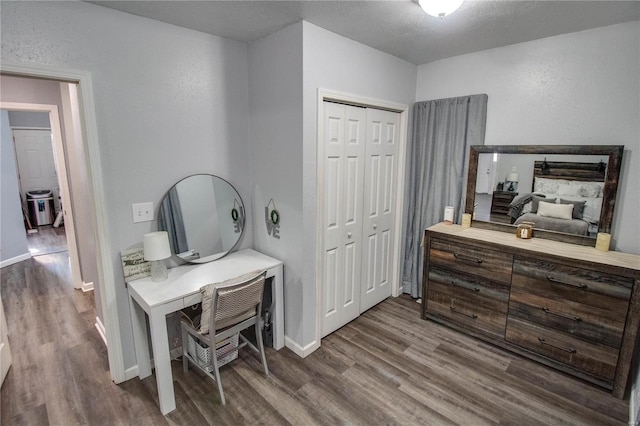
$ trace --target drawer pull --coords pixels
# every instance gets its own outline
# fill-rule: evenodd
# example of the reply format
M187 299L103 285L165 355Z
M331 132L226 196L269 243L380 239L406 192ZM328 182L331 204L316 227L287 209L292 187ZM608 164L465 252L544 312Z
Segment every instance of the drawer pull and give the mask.
M461 312L457 310L452 306L450 306L450 310L454 313L471 318L472 319L476 319L479 317L475 314L468 314Z
M576 321L581 321L581 318L577 316L566 315L564 314L552 311L546 307L542 307L541 309L546 313L552 315L571 320Z
M575 284L562 281L553 277L554 276L548 275L550 276L547 276L548 281L555 283L577 288L586 289L588 286L585 284Z
M544 345L545 345L561 350L565 352L572 353L572 354L577 352L576 349L572 348L567 349L555 345L549 344L551 343L546 342L546 340L542 338L538 338L539 342Z
M472 263L476 264L480 264L483 262L482 259L479 259L464 255L460 254L454 253L454 256L456 260Z
M457 283L455 280L452 280L451 283L454 286L459 287L463 289L471 291L478 292L480 291L480 288L476 287L470 288Z

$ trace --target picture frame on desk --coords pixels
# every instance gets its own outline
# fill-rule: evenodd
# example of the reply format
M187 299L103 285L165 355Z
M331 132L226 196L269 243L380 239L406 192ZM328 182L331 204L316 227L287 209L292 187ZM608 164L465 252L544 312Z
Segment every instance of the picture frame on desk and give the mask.
M150 276L151 272L150 262L144 260L144 250L141 246L137 248L127 249L121 251L121 258L123 269L125 283L131 281Z

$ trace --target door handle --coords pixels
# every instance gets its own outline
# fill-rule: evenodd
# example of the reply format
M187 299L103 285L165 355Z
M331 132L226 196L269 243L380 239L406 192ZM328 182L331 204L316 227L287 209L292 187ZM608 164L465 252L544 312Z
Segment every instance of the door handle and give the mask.
M352 237L352 233L350 232L349 233L348 231L347 236L349 239Z
M374 231L375 230L377 229L377 225L375 223L373 226Z

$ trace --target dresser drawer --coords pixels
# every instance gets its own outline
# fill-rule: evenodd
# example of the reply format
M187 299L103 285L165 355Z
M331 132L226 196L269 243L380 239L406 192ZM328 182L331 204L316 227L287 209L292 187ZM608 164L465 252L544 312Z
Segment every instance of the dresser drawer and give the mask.
M429 260L431 265L443 267L452 270L457 270L487 278L508 285L511 281L513 255L470 245L444 241L432 237L429 249Z
M521 347L562 363L596 377L610 381L614 379L619 354L618 350L605 345L585 341L565 333L544 327L537 324L509 316L506 328L505 340Z
M530 321L552 329L556 329L583 339L617 348L621 346L631 291L632 282L625 278L599 272L547 262L515 258L511 291L509 315Z
M508 287L501 284L460 274L451 274L447 271L432 267L429 274L429 284L425 301L427 313L457 324L466 328L471 328L482 334L489 335L495 338L503 339L505 329L508 307Z
M489 280L485 278L453 270L444 269L436 266L432 266L429 271L429 288L433 288L437 291L450 294L458 298L467 300L472 303L494 307L502 312L506 313L509 299L509 286L505 284Z

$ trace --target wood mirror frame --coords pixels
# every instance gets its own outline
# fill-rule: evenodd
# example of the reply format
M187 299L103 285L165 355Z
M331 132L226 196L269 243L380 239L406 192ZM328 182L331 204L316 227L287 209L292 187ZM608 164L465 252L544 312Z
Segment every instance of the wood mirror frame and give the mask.
M611 233L618 182L621 168L624 146L618 145L487 145L477 145L470 147L466 194L465 212L473 215L474 211L479 154L485 153L512 154L567 155L599 155L608 157L605 180L604 181L602 205L598 232ZM548 239L589 246L595 246L595 238L558 232L535 229L535 237ZM472 220L472 227L515 233L515 225Z

